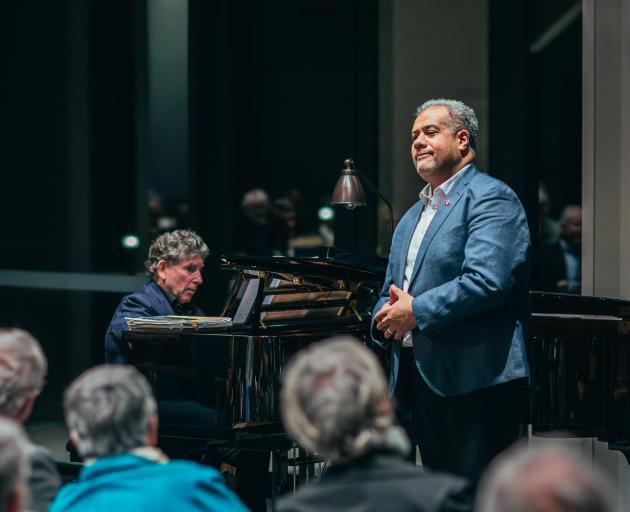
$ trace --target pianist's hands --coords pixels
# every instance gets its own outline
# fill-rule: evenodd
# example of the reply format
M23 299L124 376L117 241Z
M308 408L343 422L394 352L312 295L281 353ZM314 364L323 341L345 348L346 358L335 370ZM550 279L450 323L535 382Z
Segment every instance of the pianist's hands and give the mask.
M384 333L385 339L392 339L401 340L406 332L411 331L416 325L416 320L413 313L412 304L413 296L394 285L391 285L389 290L390 294L390 301L383 306L375 316L376 328Z

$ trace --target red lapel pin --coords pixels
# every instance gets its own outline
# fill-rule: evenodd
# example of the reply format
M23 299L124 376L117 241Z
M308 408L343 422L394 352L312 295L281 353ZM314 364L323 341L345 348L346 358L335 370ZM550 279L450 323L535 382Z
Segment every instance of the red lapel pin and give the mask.
M449 200L445 200L444 203L444 205L448 207L451 204Z

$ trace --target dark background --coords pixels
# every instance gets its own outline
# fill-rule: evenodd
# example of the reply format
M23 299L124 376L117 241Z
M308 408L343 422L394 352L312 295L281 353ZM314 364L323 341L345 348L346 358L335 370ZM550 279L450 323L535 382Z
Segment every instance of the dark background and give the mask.
M326 203L344 159L352 155L372 181L378 184L378 1L370 0L189 1L184 25L187 29L185 77L171 76L186 107L169 120L182 129L171 132L150 113L178 110L162 97L149 94L155 57L147 44L148 4L141 0L62 0L54 2L11 2L3 8L4 35L2 83L2 146L0 154L3 188L0 269L134 275L140 272L151 234L146 204L149 189L161 194L165 208L177 213L178 226L197 229L216 255L233 251L235 218L244 191L262 186L275 198L297 187L305 196L305 230L316 226L315 210ZM490 169L504 169L502 176L520 196L532 226L537 226L537 182L544 180L553 199L552 214L556 217L564 204L581 202L581 19L574 22L546 50L533 55L529 44L574 2L489 1L489 106L490 136ZM122 293L31 288L36 277L25 277L24 286L0 286L0 326L24 326L41 341L50 361L49 383L33 419L60 417L61 390L79 371L102 361L103 335ZM335 233L340 246L373 253L377 238L375 200L355 212L336 211ZM219 313L226 296L229 276L209 263L199 302L210 315ZM131 232L142 242L137 250L123 249L120 239ZM168 79L168 65L161 72Z

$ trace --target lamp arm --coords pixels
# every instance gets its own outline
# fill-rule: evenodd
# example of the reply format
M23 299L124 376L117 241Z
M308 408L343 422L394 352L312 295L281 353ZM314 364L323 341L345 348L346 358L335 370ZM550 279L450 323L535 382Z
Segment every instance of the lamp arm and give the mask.
M387 205L389 213L390 229L390 245L393 240L394 225L393 216L393 211L392 207L390 203L380 192L373 184L365 174L357 168L353 168L361 177L371 190Z

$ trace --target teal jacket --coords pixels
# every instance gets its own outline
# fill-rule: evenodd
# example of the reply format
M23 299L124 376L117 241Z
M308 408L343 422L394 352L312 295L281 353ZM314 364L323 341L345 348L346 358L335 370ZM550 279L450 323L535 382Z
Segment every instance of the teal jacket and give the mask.
M173 461L162 464L131 453L99 459L93 464L85 467L81 471L77 482L68 484L62 488L50 508L51 512L69 512L80 511L101 512L176 511L180 512L199 511L232 511L239 512L248 510L237 497L226 487L222 475L215 469L187 461Z

